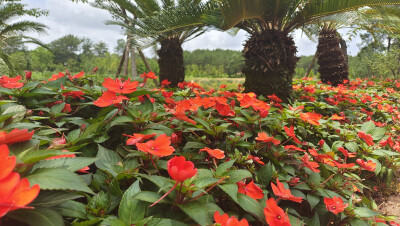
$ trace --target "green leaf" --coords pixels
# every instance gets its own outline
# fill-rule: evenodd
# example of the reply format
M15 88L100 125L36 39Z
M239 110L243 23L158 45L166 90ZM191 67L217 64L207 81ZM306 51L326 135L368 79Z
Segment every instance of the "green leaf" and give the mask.
M227 181L231 183L235 183L239 181L242 181L243 179L252 177L252 175L249 171L240 169L238 170L234 170L228 171L226 175L230 177L229 178Z
M319 226L321 225L320 222L319 218L318 213L315 213L314 216L313 216L308 224L310 226Z
M307 194L307 201L309 202L311 209L312 211L313 209L320 201L320 197L315 195L309 194Z
M86 207L83 203L70 200L72 201L68 201L55 208L60 214L66 217L76 218L83 219L87 219L86 212Z
M395 156L399 156L400 154L396 152L391 151L382 149L376 149L378 150L374 150L373 149L372 154L379 156L390 156L388 157Z
M234 159L232 160L231 160L227 162L225 162L219 165L216 170L216 176L219 177L221 176L229 170L233 165L235 161Z
M61 191L49 191L44 190L39 193L39 194L35 199L30 205L36 207L36 206L41 207L50 207L57 206L70 200L76 199L84 196L82 196L82 195L69 192Z
M347 142L349 143L345 143L345 145L346 149L347 149L351 152L352 152L356 153L358 149L358 144L355 142Z
M238 193L238 201L237 203L246 211L253 214L253 215L257 217L260 221L265 222L265 217L263 211L263 209L259 202L248 196L240 193Z
M209 178L199 178L194 181L194 183L197 187L202 188L208 187L209 186L219 181L219 179L211 177L207 177Z
M144 219L145 214L147 207L147 203L145 203L137 199L134 199L134 195L135 196L141 192L139 185L139 180L137 180L126 190L121 200L120 207L119 205L118 215L121 220L126 224L129 225L134 224L143 219Z
M62 217L59 213L54 210L46 208L36 207L36 208L32 210L28 209L20 209L10 212L7 216L32 226L63 226L64 222Z
M375 141L379 140L384 137L386 132L386 128L382 127L378 127L374 130L373 131L371 135L373 138L373 140L377 140Z
M103 219L96 218L94 219L93 219L81 222L76 223L72 223L72 226L91 226L98 225L96 224L102 220Z
M66 104L67 103L63 102L59 104L57 104L51 107L51 109L50 109L53 114L56 115L61 113L61 112L64 108Z
M151 203L153 203L160 199L161 198L163 194L158 193L149 191L142 191L138 193L134 197L135 199ZM162 200L158 203L162 203L166 201Z
M26 113L26 107L22 105L13 105L9 107L1 114L3 115L7 115L11 113L14 115L13 118L12 122L14 123L19 122L23 119Z
M126 224L124 224L124 222L118 219L114 218L107 218L105 219L101 222L101 226L126 226Z
M178 205L183 212L184 212L195 221L200 225L208 225L207 223L208 221L207 210L205 207L204 203L198 200L197 200L184 204L182 204Z
M221 185L218 185L218 187L219 187L237 203L238 201L237 197L238 191L238 186L235 184L225 184Z
M33 170L40 168L65 168L73 172L74 172L92 164L93 163L97 160L97 158L77 157L73 158L61 158L41 161L34 165Z
M25 97L31 97L43 95L57 95L58 93L46 88L36 88L32 90L23 94L22 96Z
M4 94L12 96L16 95L15 94L12 89L4 88L5 87L0 87L0 94Z
M358 207L354 209L354 211L355 215L361 218L369 218L375 216L380 215L380 214L366 207Z
M264 166L257 172L256 171L257 182L261 184L269 184L273 175L275 174L275 169L274 165L270 162Z
M197 142L187 142L184 147L183 150L190 149L201 149L207 146L203 143Z
M113 166L117 165L117 163L121 161L121 159L119 155L115 152L98 145L98 152L97 157L98 159L95 163L96 166L100 169L105 171L109 173L113 176L115 177L119 174L114 170L116 168Z
M21 161L22 161L25 163L35 163L39 161L43 160L47 158L60 155L71 154L70 152L64 152L61 150L56 150L48 149L46 150L38 150L34 151L30 150L26 150L26 154L25 152L23 156L20 156Z
M174 220L162 218L153 218L145 225L150 226L188 226L188 225L181 222L179 222Z
M373 121L369 121L365 123L361 125L361 126L360 130L365 132L366 134L370 134L374 131L376 127Z
M42 169L35 170L32 174L27 177L32 185L35 184L39 184L41 190L70 190L86 192L92 194L93 194L92 190L86 185L78 175L66 169L62 169L58 168L54 169L49 169L46 168Z

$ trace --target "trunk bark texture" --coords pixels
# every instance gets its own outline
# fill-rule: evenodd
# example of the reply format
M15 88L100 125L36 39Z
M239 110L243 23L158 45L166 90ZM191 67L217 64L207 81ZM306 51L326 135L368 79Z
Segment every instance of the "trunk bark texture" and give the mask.
M245 92L253 92L257 94L266 97L269 95L275 94L285 102L291 101L292 91L292 80L295 70L296 63L299 59L296 55L297 50L293 38L288 35L288 33L277 30L270 30L254 34L247 40L244 47L243 54L245 61L243 72L245 75Z
M340 47L340 38L337 34L337 31L334 29L322 29L319 35L319 40L317 50L319 52L318 59L319 67L318 71L320 74L320 78L323 83L328 84L335 86L342 84L344 80L348 80L348 66L345 57L341 48Z
M183 51L181 43L178 38L168 38L161 41L161 48L157 52L159 57L158 61L159 67L159 81L161 82L166 79L171 82L170 87L177 87L179 83L184 81L185 77L184 67L183 60Z

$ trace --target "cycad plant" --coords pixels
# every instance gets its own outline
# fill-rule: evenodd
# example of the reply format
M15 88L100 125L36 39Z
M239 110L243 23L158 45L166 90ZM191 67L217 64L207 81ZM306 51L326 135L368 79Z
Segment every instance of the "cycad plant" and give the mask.
M197 0L171 0L167 1L147 0L136 1L122 0L112 0L122 6L133 16L132 17L114 12L112 13L119 16L115 20L107 23L112 24L119 25L125 28L127 33L131 35L136 44L144 48L153 45L158 45L161 47L157 50L159 69L159 78L160 82L166 79L171 82L170 87L176 87L179 83L184 81L185 76L183 60L183 53L182 44L187 41L192 39L205 32L205 25L199 21L208 6Z
M5 63L8 68L11 75L15 75L15 70L10 60L8 55L5 51L5 47L11 44L28 43L33 43L38 44L44 46L44 44L37 39L24 35L25 32L30 32L32 31L40 33L44 33L47 27L43 24L31 21L25 20L20 21L16 21L18 18L24 15L36 16L37 17L46 14L46 12L38 9L26 9L24 4L18 2L20 1L10 0L4 0L0 2L0 59Z
M243 71L246 77L245 84L245 92L252 92L264 96L275 94L285 101L290 100L292 88L292 79L295 67L298 60L296 56L297 49L290 33L291 32L308 24L317 23L327 16L357 9L366 6L386 4L400 4L400 0L348 0L344 1L332 0L242 0L215 0L219 10L211 13L206 17L206 21L215 26L225 30L235 27L242 29L248 32L250 37L246 42L244 47L243 54L245 58L245 65Z

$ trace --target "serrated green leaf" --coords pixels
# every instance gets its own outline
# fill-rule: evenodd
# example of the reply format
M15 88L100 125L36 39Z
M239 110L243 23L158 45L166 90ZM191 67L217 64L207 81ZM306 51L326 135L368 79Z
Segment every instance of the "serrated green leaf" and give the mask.
M144 219L145 213L147 208L147 204L139 200L133 198L135 196L141 192L139 185L139 180L138 180L130 186L125 192L121 200L121 202L118 211L118 215L121 220L126 224L129 225L134 224L143 219Z
M174 220L162 218L153 218L145 225L150 226L188 226L188 225L181 222L176 221Z
M221 190L222 190L228 195L237 203L238 201L237 197L238 193L238 186L235 184L221 184L223 185L219 185L217 186L221 188Z
M43 207L50 207L57 206L70 200L76 199L84 196L82 196L82 195L64 191L48 191L44 190L40 192L40 193L30 205L36 207L34 206Z
M95 164L98 168L108 172L109 173L113 176L116 177L118 174L115 170L114 166L118 164L117 163L121 161L121 159L119 155L115 152L98 145L98 150L97 159L98 159L95 163Z
M361 126L360 130L365 132L366 134L370 134L374 131L376 127L373 121L369 121L365 123L361 125Z
M307 194L307 200L310 205L311 209L312 211L313 209L320 201L320 197L315 195L309 194Z
M228 171L226 175L230 177L228 179L227 181L231 183L235 183L239 181L242 181L243 179L252 177L252 175L249 171L240 169L238 170L232 170Z
M183 150L190 149L201 149L207 146L203 143L197 142L187 142L184 147Z
M90 165L95 162L98 158L77 157L72 157L74 158L67 157L69 158L61 158L41 161L34 165L33 170L40 168L65 168L73 172L77 171L85 167Z
M211 177L207 178L199 178L194 181L194 184L198 187L200 188L204 188L209 186L219 181L219 179Z
M208 225L208 219L207 212L208 212L204 205L204 203L198 200L183 204L178 205L181 210L199 224L203 226Z
M88 193L93 194L92 190L87 186L85 182L76 174L66 169L62 169L58 168L52 169L45 168L36 170L31 174L27 177L31 184L39 184L41 190L69 190L80 191Z
M246 211L253 214L253 215L257 217L260 221L265 222L265 217L263 211L263 209L259 202L258 202L249 196L239 193L236 195L238 196L238 200L237 203Z
M354 211L355 215L361 218L369 218L375 216L380 215L380 214L366 207L358 207L354 209Z
M7 216L32 226L63 226L64 222L62 217L59 213L54 210L48 208L36 207L36 208L32 210L28 209L20 209L10 212Z
M70 200L72 201L68 201L55 208L60 214L66 217L76 218L81 219L87 219L86 212L86 207L83 203Z
M235 161L236 160L231 160L227 162L225 162L223 163L218 166L216 170L216 176L219 177L221 176L229 170L233 165Z

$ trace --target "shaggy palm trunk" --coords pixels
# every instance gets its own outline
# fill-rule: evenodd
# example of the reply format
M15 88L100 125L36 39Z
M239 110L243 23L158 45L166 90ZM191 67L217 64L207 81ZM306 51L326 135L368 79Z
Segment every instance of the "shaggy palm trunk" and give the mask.
M292 77L293 77L296 64L299 58L295 56L297 51L294 41L288 34L288 33L277 30L270 30L259 33L254 33L247 41L244 46L243 55L245 59L245 64L243 70L246 78L244 84L245 88L245 92L252 92L265 96L275 94L284 101L287 102L291 99L292 89Z
M348 80L348 67L346 59L340 46L340 38L337 34L337 31L334 29L322 29L319 35L317 50L319 52L318 59L319 67L318 71L320 74L321 81L326 84L330 84L336 86L343 83L344 80Z
M171 82L170 87L177 87L179 82L183 82L185 77L183 59L183 50L180 42L178 38L168 38L161 41L161 48L157 52L159 57L158 61L159 67L159 81L161 82L166 79Z

